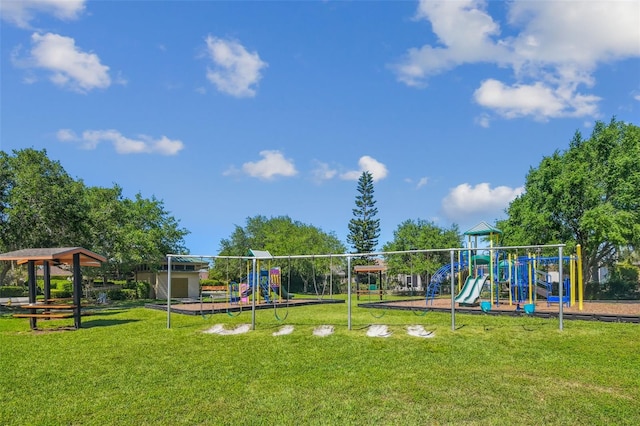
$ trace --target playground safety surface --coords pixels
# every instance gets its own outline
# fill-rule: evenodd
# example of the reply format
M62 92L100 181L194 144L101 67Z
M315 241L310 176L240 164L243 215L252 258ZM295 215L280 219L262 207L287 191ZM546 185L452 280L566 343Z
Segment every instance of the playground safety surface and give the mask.
M241 304L224 302L204 302L202 303L198 300L188 300L171 304L170 312L189 315L206 315L218 313L236 312L243 311L251 311L252 307L251 303L245 303ZM257 303L255 309L284 309L302 306L325 304L345 303L345 300L323 299L310 299L299 298L273 303ZM145 308L167 311L167 304L145 304Z
M626 301L622 302L608 301L588 301L583 303L583 309L579 310L578 303L563 307L563 319L590 320L613 322L623 322L640 323L640 301ZM548 305L546 301L539 301L535 305L535 311L531 314L525 314L522 308L523 304L519 307L515 304L510 305L506 302L501 302L497 305L493 304L488 312L482 311L480 306L463 306L455 305L456 313L523 316L528 315L543 318L559 318L559 305L556 303ZM427 303L425 299L386 301L370 303L360 303L359 307L367 308L427 311L451 312L451 298L439 298Z

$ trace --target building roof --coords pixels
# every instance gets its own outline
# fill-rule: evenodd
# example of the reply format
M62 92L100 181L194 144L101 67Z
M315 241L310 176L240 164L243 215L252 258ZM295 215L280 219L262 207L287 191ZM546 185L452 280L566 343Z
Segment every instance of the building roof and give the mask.
M73 265L73 258L75 254L79 254L80 265L96 267L100 266L102 262L106 261L105 257L81 247L63 247L61 248L39 248L23 249L6 253L0 254L0 260L11 261L17 261L18 264L23 264L33 260L37 264L42 264L47 261L56 264L66 264Z
M209 261L197 258L189 257L176 256L172 256L172 263L188 264L192 264L203 265L205 266L209 264Z

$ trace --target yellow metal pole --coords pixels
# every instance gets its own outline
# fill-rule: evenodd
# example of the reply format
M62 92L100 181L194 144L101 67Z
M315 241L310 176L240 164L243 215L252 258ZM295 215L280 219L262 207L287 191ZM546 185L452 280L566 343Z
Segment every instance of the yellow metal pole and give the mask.
M577 276L578 296L578 300L579 310L582 311L583 309L583 303L584 289L583 284L582 263L581 246L579 243L576 247L577 263Z
M575 304L576 292L575 288L576 280L576 261L575 256L570 256L570 306L574 306Z

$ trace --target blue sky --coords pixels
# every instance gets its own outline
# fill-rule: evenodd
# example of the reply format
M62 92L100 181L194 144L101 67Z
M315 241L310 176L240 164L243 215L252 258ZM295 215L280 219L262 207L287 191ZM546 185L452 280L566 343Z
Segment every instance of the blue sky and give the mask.
M190 233L185 240L192 254L217 254L220 240L229 237L236 225L244 226L247 217L284 215L333 233L345 243L359 176L364 169L372 172L381 228L380 246L391 239L399 224L408 219L425 219L447 228L456 222L463 232L479 222L502 218L510 201L522 192L527 171L547 155L566 148L576 130L588 136L595 120L618 119L640 125L640 1L550 1L298 2L1 0L0 149L6 152L26 148L43 149L71 175L91 186L122 186L125 196L157 197Z

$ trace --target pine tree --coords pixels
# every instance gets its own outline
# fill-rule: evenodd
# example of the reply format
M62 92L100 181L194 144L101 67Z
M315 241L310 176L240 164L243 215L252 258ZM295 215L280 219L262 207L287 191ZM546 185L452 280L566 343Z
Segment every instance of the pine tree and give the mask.
M373 178L370 172L366 171L359 177L357 190L359 194L355 200L356 207L352 211L354 216L350 221L348 225L349 231L347 238L348 243L353 246L355 253L369 253L375 251L380 233L380 220L376 218L378 211L375 206L376 202L373 197L374 191Z

